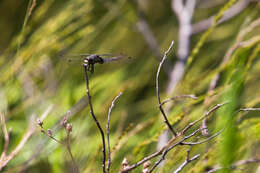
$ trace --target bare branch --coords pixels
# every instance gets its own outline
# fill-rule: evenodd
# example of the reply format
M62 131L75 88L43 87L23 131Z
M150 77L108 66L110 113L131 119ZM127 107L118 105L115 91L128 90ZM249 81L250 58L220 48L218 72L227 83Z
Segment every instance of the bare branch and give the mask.
M151 169L150 168L149 173L153 172L158 165L164 160L166 155L169 150L164 150L160 159L156 162L155 163Z
M205 113L204 114L202 117L190 123L183 129L181 133L183 134L190 128L200 121L207 117L213 112L215 111L219 108L228 103L229 102L225 102L220 104L215 105L215 106Z
M5 116L1 111L0 113L1 123L3 134L4 132L4 138L5 142L3 151L1 155L0 160L2 160L5 156L6 158L7 149L8 151L9 140L9 136L8 131L6 126L5 117L3 116Z
M67 135L66 142L66 147L69 154L73 163L74 171L74 172L79 173L79 169L74 158L71 150L70 139L70 134L72 131L72 125L68 123L67 122L65 129Z
M88 72L87 67L84 63L83 67L84 69L84 75L86 83L86 91L88 98L90 108L90 112L100 132L102 140L102 144L103 160L102 164L103 172L104 173L106 173L106 168L105 164L106 160L106 153L105 138L103 130L101 126L94 113L93 104L92 106L91 96L89 90L89 80L87 72Z
M189 135L187 136L185 136L180 140L176 143L172 145L172 141L170 140L166 146L160 150L162 154L161 158L157 161L151 169L150 172L151 172L164 160L167 153L174 148L179 145L183 145L183 142L188 139L196 135L200 130L201 129L198 129L196 130Z
M255 158L251 158L253 159L243 160L237 161L237 162L233 164L228 168L233 169L237 169L237 167L244 165L250 164L252 163L256 163L260 162L260 159ZM212 173L222 169L225 169L225 167L222 167L218 165L217 165L215 166L214 167L214 168L206 172L207 173Z
M173 128L172 127L162 107L161 102L160 96L159 93L159 76L161 68L163 63L167 57L174 44L174 41L172 41L170 46L166 52L165 52L163 57L159 65L158 70L156 76L156 91L158 102L159 108L162 114L164 119L164 123L166 123L166 124L171 132L172 132L175 137L177 135Z
M152 159L160 155L162 155L161 157L154 165L151 169L150 172L151 172L164 160L167 153L172 149L179 145L195 145L200 144L206 142L219 135L223 130L221 130L210 137L204 140L197 142L198 143L192 142L183 142L188 139L189 139L194 136L199 132L201 131L201 128L199 128L195 130L190 134L186 136L183 136L186 131L200 121L211 114L211 113L215 111L222 106L228 103L229 102L223 102L225 103L218 104L216 105L208 111L201 117L193 122L188 124L183 130L171 139L170 139L166 145L156 152L144 158L135 164L132 165L127 167L127 169L122 170L121 173L125 173L129 171L134 169L147 161Z
M75 115L79 112L85 108L88 103L87 98L88 97L84 96L72 107L64 114L63 113L62 117L67 116L68 119ZM35 144L37 147L33 149L33 155L22 164L21 169L23 170L27 168L31 161L35 159L43 150L48 140L45 138L44 138L40 140L39 141L37 144ZM63 119L63 118L59 120L58 120L52 128L54 131L55 132L59 131L61 128L60 124L62 123ZM70 112L69 114L68 116L68 112ZM42 118L41 120L43 120Z
M238 110L240 111L238 112L245 111L247 112L248 111L260 111L260 108L242 108Z
M26 132L22 138L22 139L19 143L10 154L5 153L4 157L3 154L0 159L0 170L2 170L8 163L11 160L15 157L17 156L17 155L21 150L24 146L25 144L36 130L35 123L35 121L34 116L31 116L27 131ZM41 118L47 117L45 116L51 111L52 107L51 105L41 116ZM7 146L8 148L8 145Z
M192 157L193 158L189 158L187 157L187 158L174 172L174 173L178 173L186 166L192 161L197 160L200 156L200 154L198 154ZM187 156L188 156L188 150L187 152Z
M174 101L178 99L185 98L190 98L195 100L199 99L194 95L178 95L180 96L175 96L165 100L160 104L163 105L171 101Z
M167 89L167 93L169 93L173 92L178 83L181 79L184 73L185 65L188 56L190 52L190 38L192 30L191 23L191 21L195 7L196 3L196 0L187 0L185 4L183 0L172 0L172 9L173 11L176 15L178 20L179 26L178 41L179 41L178 45L177 56L177 61L173 68L171 70L170 75L170 79L168 83Z
M29 139L35 131L36 130L34 122L35 122L34 117L35 116L31 116L30 121L28 127L28 128L22 139L12 152L9 154L6 153L7 151L8 144L9 140L9 137L5 136L5 140L7 140L8 138L8 141L5 141L4 151L5 153L3 154L1 155L0 162L0 170L1 170L6 166L8 162L14 158L21 150L24 146L25 144ZM4 124L5 127L2 127L6 129L6 127ZM51 111L48 109L47 109L47 111ZM8 133L7 131L3 133ZM45 114L44 112L43 116ZM3 116L2 117L3 119ZM2 122L3 124L3 121Z
M123 93L121 91L120 94L115 97L114 100L113 100L108 112L108 117L106 129L107 129L107 134L108 150L108 156L107 169L107 173L109 173L109 171L111 163L111 158L110 147L109 132L110 128L109 130L110 121L111 113L115 103Z
M51 129L47 129L47 133L41 125L41 132L45 135L53 140L59 144L64 145L66 145L64 143L57 139L53 136L52 131Z
M249 4L252 0L242 0L240 1L232 7L226 11L221 19L221 20L218 21L218 24L222 23L234 17L244 10ZM211 17L202 21L192 25L192 34L196 34L200 32L204 31L209 28L212 24L215 16L211 16Z
M201 141L197 142L184 142L181 144L186 145L196 145L204 143L214 138L222 133L224 129L221 130L209 137Z
M197 133L200 132L200 129L198 129L192 132L192 133L189 135L188 136L184 136L184 137L181 136L183 134L179 133L179 135L178 136L176 136L176 138L173 138L176 139L176 140L171 140L167 143L167 145L165 145L166 146L159 150L160 150L146 157L140 161L135 164L132 165L127 167L127 168L121 171L121 173L127 173L128 171L132 170L143 164L144 163L147 161L152 159L160 155L162 155L161 158L155 164L151 169L150 171L153 171L164 159L166 155L169 151L176 147L176 146L178 146L178 145L182 145L183 142L188 139L196 135ZM177 141L175 144L174 141ZM177 141L177 139L180 139Z
M67 123L67 116L65 116L61 124L64 128L66 132L67 135L66 140L67 141L63 142L57 139L53 136L53 133L51 129L47 129L47 132L43 127L43 121L41 119L37 119L37 122L41 129L41 131L42 133L50 138L59 144L66 147L67 150L70 156L73 163L73 166L74 172L79 173L79 170L74 158L71 151L70 140L70 134L72 131L72 125L69 123Z

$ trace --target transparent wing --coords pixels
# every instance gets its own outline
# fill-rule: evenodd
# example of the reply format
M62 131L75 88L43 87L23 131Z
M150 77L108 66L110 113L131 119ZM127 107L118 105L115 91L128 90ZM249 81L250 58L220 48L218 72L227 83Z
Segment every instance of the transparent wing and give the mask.
M81 56L86 56L84 57L89 56L94 54L88 54L82 53L84 54L75 54L67 55L72 57ZM95 55L104 56L111 56L109 57L113 56L117 56L116 55L108 53L103 53L105 54L97 54Z
M63 56L61 58L61 61L65 62L65 63L73 65L74 64L82 65L84 61L85 58L91 55L94 55L92 54L77 54L73 55ZM108 63L116 61L118 61L126 59L130 59L132 58L125 55L121 54L118 55L106 53L107 54L95 54L101 57L104 61L104 63Z
M84 56L74 55L76 56L61 56L59 57L59 61L66 66L69 65L82 65L84 61L84 58L87 56L82 57Z
M112 62L117 61L128 59L131 59L131 57L129 57L121 55L122 56L115 56L108 58L103 58L104 62L104 63L108 63Z
M80 63L82 64L85 58L91 55L94 55L92 54L70 54L72 55L61 56L62 61L64 61L68 63L73 63L77 64L76 63L80 64ZM117 55L110 54L106 53L108 54L95 54L98 55L103 58L104 57L113 57L114 55L114 57Z

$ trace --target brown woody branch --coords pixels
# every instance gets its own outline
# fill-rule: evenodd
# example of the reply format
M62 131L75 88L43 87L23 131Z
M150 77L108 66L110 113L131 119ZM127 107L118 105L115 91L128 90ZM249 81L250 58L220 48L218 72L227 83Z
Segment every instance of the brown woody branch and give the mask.
M195 143L187 142L185 143L186 140L191 138L201 131L201 128L199 128L193 131L190 135L184 136L185 132L196 124L200 121L209 116L213 112L215 111L222 106L228 103L226 102L227 103L218 104L216 105L204 114L203 116L191 123L190 123L185 127L183 129L180 133L177 133L177 135L172 137L166 145L156 152L144 158L138 162L130 166L127 166L125 170L124 168L121 172L122 173L126 173L134 169L148 161L160 155L162 155L161 157L154 165L151 169L150 171L152 171L164 160L167 153L171 150L177 146L182 145L195 145L203 143L208 141L219 135L223 130L221 130L215 134L202 141Z
M102 144L103 160L102 164L103 172L104 173L106 173L106 168L105 164L106 160L106 148L104 132L101 126L94 113L94 111L92 103L91 96L89 90L89 81L88 74L87 65L84 64L83 66L84 70L84 75L86 83L86 91L88 98L90 108L90 112L100 132L102 140Z

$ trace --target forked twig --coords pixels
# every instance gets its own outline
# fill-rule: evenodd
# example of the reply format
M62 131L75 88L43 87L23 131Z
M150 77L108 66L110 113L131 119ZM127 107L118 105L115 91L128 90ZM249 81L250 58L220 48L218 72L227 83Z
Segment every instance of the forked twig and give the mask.
M183 134L190 128L200 121L206 118L213 112L222 106L228 103L229 102L223 102L225 103L218 104L216 105L208 111L200 118L190 123L183 129L181 133Z
M200 157L200 154L198 154L194 156L191 158L190 159L190 155L189 157L190 153L191 147L187 150L187 154L186 159L174 172L174 173L178 173L187 165L191 162L191 161L196 160Z
M196 142L184 142L181 144L186 145L191 145L189 146L201 144L206 142L212 139L221 134L224 130L225 129L222 129L220 130L211 136L203 140Z
M177 133L177 135L172 137L166 145L159 150L150 155L146 157L134 164L129 166L125 169L122 170L121 173L126 173L136 168L141 165L147 161L152 159L160 155L161 155L161 157L154 165L151 169L150 172L151 172L164 160L167 153L171 150L177 146L184 145L191 145L189 146L200 144L208 141L219 135L224 130L221 130L213 135L204 140L197 142L185 142L186 140L191 138L201 131L201 128L199 128L195 130L190 134L186 136L184 136L185 132L196 124L200 121L209 116L213 112L215 111L222 106L228 103L226 102L224 103L218 104L216 105L208 111L202 116L198 119L189 124L185 127L183 129L180 133Z
M109 130L110 121L111 113L115 103L123 93L121 91L120 94L115 97L114 100L113 100L108 112L108 117L106 129L107 129L107 135L108 151L108 156L107 169L107 173L109 173L110 169L111 161L110 144L109 136L110 130L109 132L110 128Z
M94 113L93 104L92 106L91 96L89 90L89 82L88 73L87 75L88 69L87 71L88 66L85 64L83 65L84 71L84 75L86 83L86 91L88 98L90 108L90 112L100 132L102 139L102 144L103 160L102 164L103 172L104 173L106 173L106 168L105 164L106 160L106 148L104 132L101 126Z
M151 169L150 172L151 172L164 160L167 153L171 150L177 146L182 145L183 145L182 143L186 140L196 135L200 130L201 129L198 129L196 130L189 135L188 136L184 136L182 139L175 143L170 145L169 144L165 147L163 148L159 151L162 156L161 157L157 162L156 161L154 165Z
M161 68L164 62L168 55L174 44L174 41L172 41L171 44L166 52L165 52L163 57L159 65L156 76L156 91L158 103L160 111L162 114L164 119L164 123L166 123L166 124L170 130L173 134L175 137L177 134L173 128L172 127L168 119L167 118L166 114L162 106L162 105L159 93L159 76Z

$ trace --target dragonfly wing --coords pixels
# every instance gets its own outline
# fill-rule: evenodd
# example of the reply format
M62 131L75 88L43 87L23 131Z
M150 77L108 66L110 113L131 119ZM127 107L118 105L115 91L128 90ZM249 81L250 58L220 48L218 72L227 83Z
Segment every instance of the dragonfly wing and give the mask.
M87 56L94 55L96 54L84 54L85 53L81 54L69 55L70 56ZM106 53L102 54L97 54L96 55L103 56L111 56L109 57L114 56L116 55L114 55L109 53Z
M104 62L105 63L109 63L110 62L123 60L127 59L131 59L131 57L123 56L124 55L120 56L116 56L109 58L103 58Z
M114 61L118 61L123 59L123 57L112 57L110 58L103 58L105 64L106 63L113 62Z

